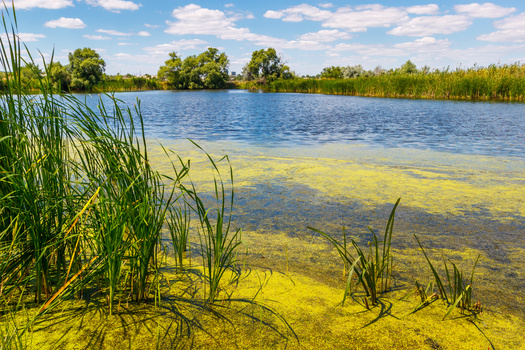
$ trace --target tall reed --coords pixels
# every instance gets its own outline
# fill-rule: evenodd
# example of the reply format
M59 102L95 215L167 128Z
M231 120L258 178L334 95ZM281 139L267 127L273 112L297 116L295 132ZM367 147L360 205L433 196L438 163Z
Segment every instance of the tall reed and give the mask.
M277 80L270 83L264 88L273 92L293 92L385 97L422 98L518 101L525 101L525 65L517 63L512 65L477 67L452 71L447 70L413 74L390 73L373 76L364 76L347 79L305 79Z

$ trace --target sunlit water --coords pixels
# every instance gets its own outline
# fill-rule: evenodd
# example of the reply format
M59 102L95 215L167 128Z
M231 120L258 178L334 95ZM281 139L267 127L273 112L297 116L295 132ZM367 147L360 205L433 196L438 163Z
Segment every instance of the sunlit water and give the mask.
M194 159L193 180L205 182L211 178L208 173L197 171L206 164L196 147L184 139L193 139L216 158L228 153L232 164L236 185L235 225L244 229L249 242L249 231L265 238L251 246L253 253L268 257L271 253L263 247L275 237L295 237L309 245L314 234L305 227L312 226L338 235L343 225L351 234L365 242L370 236L367 225L382 231L392 205L398 197L403 198L397 215L394 246L400 253L398 270L408 285L413 274L428 273L424 264L414 265L409 256L421 256L412 234L419 236L438 264L442 254L469 270L477 254L481 254L476 283L479 298L483 299L488 307L499 311L514 310L523 315L525 303L521 296L525 283L525 108L524 104L419 100L403 100L320 95L255 93L233 90L229 91L164 91L115 94L130 107L140 99L146 134L153 145L159 141L183 157ZM324 264L312 254L303 262L301 248L287 246L286 251L297 264ZM160 148L155 149L153 159L159 168L168 171L169 167ZM89 103L96 103L96 98L88 98Z

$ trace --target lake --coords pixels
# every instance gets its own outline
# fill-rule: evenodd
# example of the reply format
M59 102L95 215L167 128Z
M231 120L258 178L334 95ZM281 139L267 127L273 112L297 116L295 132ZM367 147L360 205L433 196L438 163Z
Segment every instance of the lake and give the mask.
M290 265L320 279L330 279L338 262L331 247L318 245L326 242L305 227L311 226L340 236L342 227L362 244L371 238L367 225L381 233L394 202L401 196L401 204L397 211L393 246L396 253L396 270L400 288L411 288L414 276L427 276L430 281L430 272L413 237L416 233L436 263L444 256L470 272L477 256L481 256L476 272L475 298L482 298L486 311L525 316L525 301L520 296L525 285L525 104L370 98L305 94L276 94L231 90L227 91L164 91L119 93L115 96L131 107L140 98L146 133L152 147L152 163L164 172L170 170L163 151L156 145L160 142L183 158L192 160L192 179L205 192L211 190L209 164L199 149L185 139L193 139L217 160L227 153L232 164L236 189L234 224L242 228L249 261L258 266L281 269Z

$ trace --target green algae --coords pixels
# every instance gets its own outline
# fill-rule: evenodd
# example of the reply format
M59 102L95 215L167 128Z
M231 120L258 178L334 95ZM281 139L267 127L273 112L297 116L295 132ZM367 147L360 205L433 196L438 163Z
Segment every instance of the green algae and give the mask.
M143 305L119 303L116 315L107 317L104 302L71 302L34 325L29 334L34 348L51 349L116 348L143 349L166 348L312 349L327 348L378 349L455 349L520 348L525 346L521 336L525 306L521 291L524 283L523 239L524 162L518 159L460 155L447 155L426 151L399 150L390 159L386 151L359 146L327 146L315 151L305 148L281 150L271 150L235 144L215 143L202 146L213 155L229 154L233 167L237 197L233 225L243 228L243 244L238 251L237 266L243 272L234 285L223 285L224 295L232 295L210 313L198 302L203 286L198 282L182 279L170 268L171 258L166 263L160 302ZM306 231L306 226L314 226L332 233L338 233L342 225L346 226L350 235L363 244L368 241L366 226L381 228L388 215L389 203L399 196L403 198L396 217L396 236L393 241L394 269L393 292L368 313L355 301L340 305L345 280L344 269L335 251L320 237ZM475 274L476 285L474 298L482 300L485 312L476 318L455 311L448 320L441 321L447 306L438 301L409 316L418 303L416 299L398 300L414 287L413 280L429 281L432 277L425 260L412 237L413 232L424 239L431 259L451 258L461 268L470 268L477 255L482 255ZM174 149L184 159L191 159L192 179L200 191L212 191L210 170L205 157L181 142L166 142L166 147ZM155 169L168 172L161 151L153 149L149 155ZM198 277L198 260L194 258L192 268ZM196 256L198 250L192 244L191 255ZM292 328L292 332L278 315L282 316Z

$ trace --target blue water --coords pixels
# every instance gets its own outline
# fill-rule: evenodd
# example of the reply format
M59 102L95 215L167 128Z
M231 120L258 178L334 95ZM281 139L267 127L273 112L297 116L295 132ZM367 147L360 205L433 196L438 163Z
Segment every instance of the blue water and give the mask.
M351 143L390 148L398 147L433 150L464 154L525 157L525 103L504 103L370 98L359 97L286 93L256 93L243 90L224 90L220 91L161 91L117 93L116 97L131 107L140 98L147 136L162 139L190 139L207 141L232 140L270 147L285 147L331 143Z

